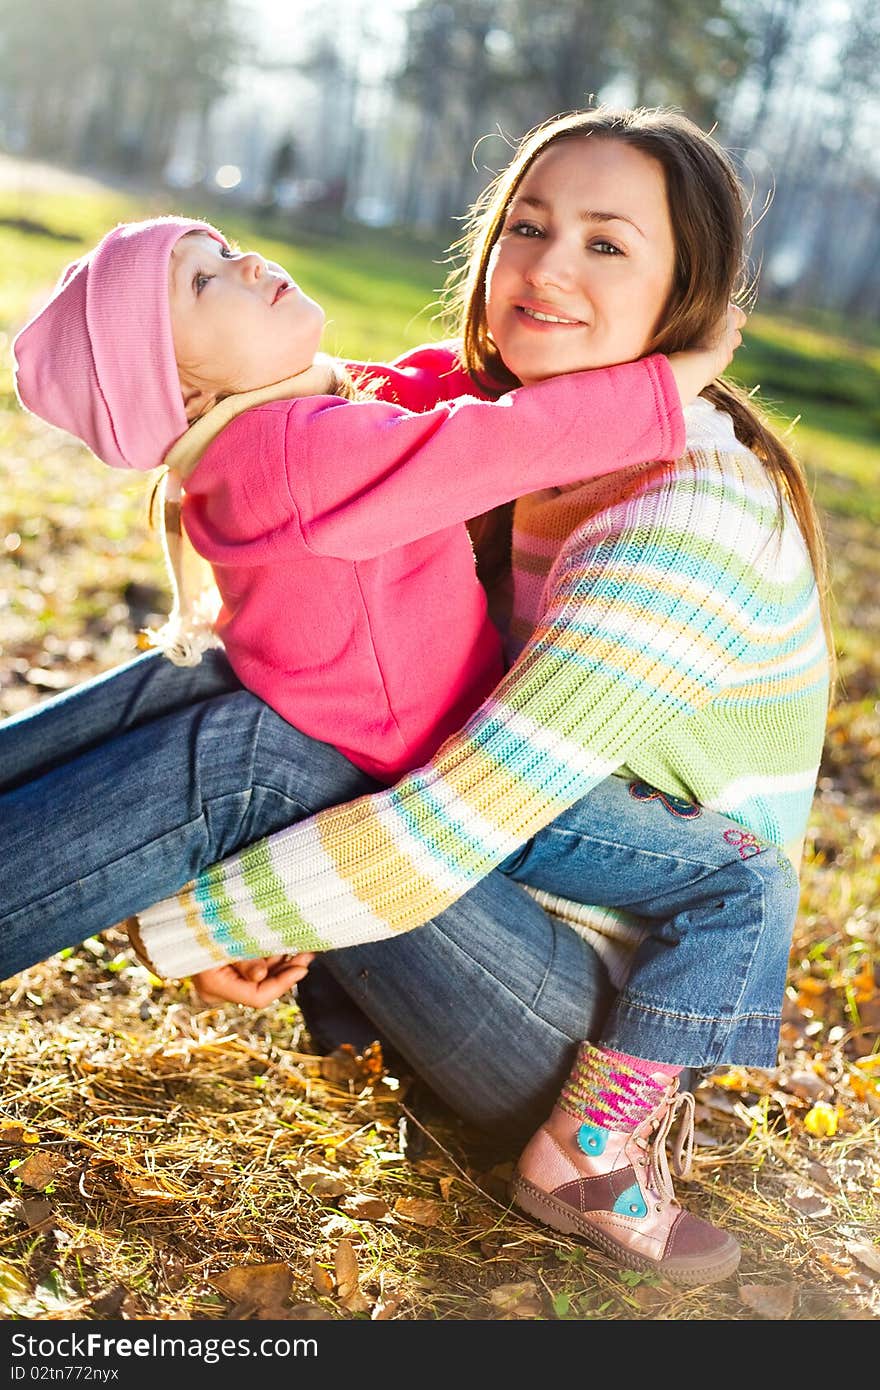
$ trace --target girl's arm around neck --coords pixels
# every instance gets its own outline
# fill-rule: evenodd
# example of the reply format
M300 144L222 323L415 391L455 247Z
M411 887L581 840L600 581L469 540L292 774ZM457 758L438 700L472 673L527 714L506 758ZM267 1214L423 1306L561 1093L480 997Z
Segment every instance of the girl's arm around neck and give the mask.
M307 544L318 553L350 560L368 559L463 522L513 498L543 488L575 482L647 461L676 458L684 448L684 423L678 394L667 358L657 355L629 364L561 377L508 393L495 403L466 396L418 415L384 401L348 402L325 397L289 403L285 438L287 483Z

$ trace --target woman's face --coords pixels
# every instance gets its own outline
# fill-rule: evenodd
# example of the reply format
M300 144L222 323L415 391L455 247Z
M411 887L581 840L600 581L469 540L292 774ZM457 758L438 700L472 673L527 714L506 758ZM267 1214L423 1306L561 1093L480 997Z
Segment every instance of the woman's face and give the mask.
M169 289L173 340L184 399L190 418L204 410L219 396L267 386L306 369L312 364L324 325L324 311L301 291L283 271L257 254L232 251L206 233L188 233L177 242L171 255Z
M607 366L635 359L644 353L653 336L669 296L673 281L674 243L661 164L635 148L610 138L575 137L561 140L536 159L518 186L490 258L485 288L488 329L507 368L524 384L571 372Z

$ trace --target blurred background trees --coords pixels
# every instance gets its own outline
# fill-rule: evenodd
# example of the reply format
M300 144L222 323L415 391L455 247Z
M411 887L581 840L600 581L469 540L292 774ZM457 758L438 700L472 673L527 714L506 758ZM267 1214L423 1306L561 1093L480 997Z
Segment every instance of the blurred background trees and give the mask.
M876 317L880 312L880 11L877 0L829 0L820 8L805 0L441 0L327 0L319 7L302 0L0 0L0 144L9 151L132 180L164 181L170 189L204 187L218 196L262 207L268 215L330 229L348 222L413 228L434 239L454 239L458 218L522 133L550 115L600 99L621 103L676 105L717 135L741 163L757 214L772 200L757 230L755 249L763 264L762 294L782 301Z

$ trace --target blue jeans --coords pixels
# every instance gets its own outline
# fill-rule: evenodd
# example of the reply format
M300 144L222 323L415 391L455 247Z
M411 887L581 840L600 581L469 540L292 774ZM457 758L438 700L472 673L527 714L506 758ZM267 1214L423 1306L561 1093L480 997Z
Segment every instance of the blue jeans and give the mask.
M438 919L403 937L325 954L327 969L395 1047L461 1114L487 1127L525 1131L547 1111L571 1061L574 1043L587 1036L656 1060L702 1066L725 1060L771 1066L796 896L773 851L761 850L745 862L723 836L731 824L703 810L696 816L670 816L665 799L636 800L621 779L611 778L541 834ZM8 976L172 893L211 862L326 805L370 791L374 784L331 748L306 737L239 686L221 654L214 651L196 668L179 669L153 654L0 725L0 977ZM641 954L648 991L635 978L609 1016L613 996L604 967L586 942L547 915L512 880L514 876L580 900L632 906L655 930Z

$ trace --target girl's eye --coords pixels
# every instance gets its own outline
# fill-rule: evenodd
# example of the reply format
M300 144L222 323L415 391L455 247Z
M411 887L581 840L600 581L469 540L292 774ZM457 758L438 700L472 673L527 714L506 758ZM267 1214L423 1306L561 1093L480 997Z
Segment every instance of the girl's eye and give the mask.
M200 295L205 286L213 277L200 271L193 276L193 285L196 295Z
M598 252L603 255L619 256L624 254L620 247L615 244L608 241L599 240L591 243L591 249Z
M220 245L220 254L222 258L233 258L236 253L235 252L232 247Z
M507 230L515 235L530 238L538 237L544 234L542 229L536 224L520 220L517 220L509 225Z

